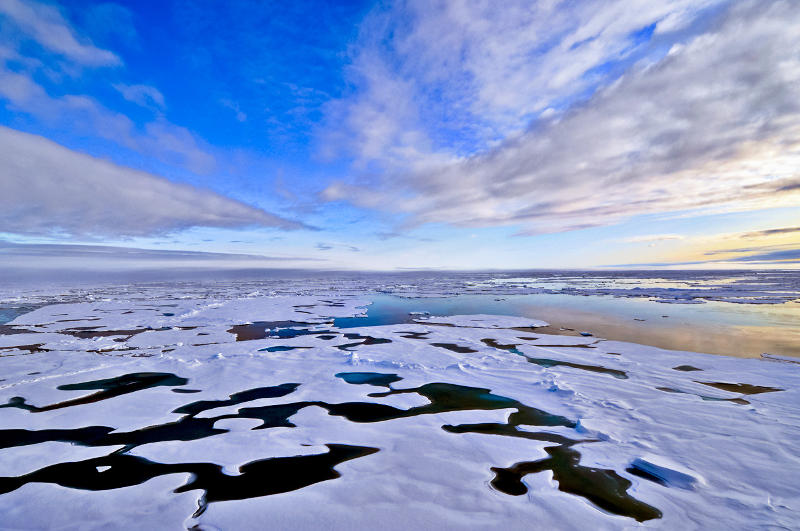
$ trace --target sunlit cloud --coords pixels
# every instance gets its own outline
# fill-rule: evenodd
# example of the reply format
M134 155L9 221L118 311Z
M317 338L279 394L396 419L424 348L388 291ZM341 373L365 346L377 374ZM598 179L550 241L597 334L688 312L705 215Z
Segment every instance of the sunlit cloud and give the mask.
M603 10L603 19L586 20L566 36L552 36L559 43L546 53L545 63L563 65L543 72L560 80L555 88L562 88L577 79L583 84L588 71L629 52L631 33L651 22L661 45L675 41L663 55L645 54L618 79L570 109L535 119L524 133L512 134L513 126L491 126L508 135L494 147L474 155L461 156L431 140L406 145L417 133L401 117L424 116L426 120L437 115L414 105L421 91L436 89L438 80L425 66L442 64L437 51L416 55L424 42L430 50L448 49L448 40L441 45L421 29L395 46L411 43L393 56L404 70L419 66L418 84L393 88L376 108L371 93L384 85L367 82L366 101L355 100L351 110L372 115L398 108L401 125L394 128L377 121L378 137L355 137L363 157L379 159L384 150L387 173L381 179L372 173L366 186L357 181L333 183L321 198L409 214L409 227L432 222L466 226L520 225L522 234L536 234L614 224L636 215L694 210L695 214L716 209L727 212L800 205L800 191L794 187L800 165L800 58L796 53L796 35L800 33L800 13L790 1L744 2L733 2L704 24L692 24L700 10L678 1L643 10L641 16L619 19L614 10ZM481 79L496 79L496 84L483 84L464 111L470 114L476 109L526 109L528 113L550 108L554 103L546 91L524 106L517 100L526 85L507 80L497 66L487 62L483 68L450 54L448 68ZM469 40L472 19L452 22L465 46L479 45ZM569 60L581 47L598 48L575 67ZM520 69L532 71L530 84L539 79L541 65L535 60ZM412 154L403 171L397 165L398 153ZM458 86L471 95L475 89L468 84ZM399 136L391 131L411 132L412 136ZM579 2L576 9L594 10Z
M158 234L199 226L210 227L274 227L284 229L304 228L302 223L285 219L260 209L201 188L172 182L157 176L118 165L70 150L42 137L0 127L0 232L33 235L81 237L125 237Z
M406 0L357 6L334 3L309 11L238 3L180 5L181 17L169 17L138 3L81 6L56 0L0 0L0 106L5 118L0 149L0 229L18 240L87 242L237 251L315 255L343 267L581 267L622 261L697 264L796 249L800 234L790 210L800 208L800 60L797 53L800 13L790 0L705 0L511 1L502 3ZM322 230L275 237L272 231L307 227L306 223ZM301 33L276 34L267 28L302 27ZM739 261L737 267L760 267L763 262Z
M742 238L759 238L769 236L783 235L796 234L800 237L800 227L783 227L750 232L744 233L739 236Z

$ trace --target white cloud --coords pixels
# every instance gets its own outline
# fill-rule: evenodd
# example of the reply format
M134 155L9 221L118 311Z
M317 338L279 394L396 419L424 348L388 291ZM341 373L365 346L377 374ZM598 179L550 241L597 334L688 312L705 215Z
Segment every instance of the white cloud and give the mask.
M800 58L800 11L794 1L737 1L682 37L683 45L664 57L646 57L617 80L584 102L552 117L533 122L525 133L510 134L496 147L450 164L435 159L432 170L416 161L407 162L405 171L388 155L390 171L377 188L335 182L323 195L324 200L347 200L362 206L387 208L411 214L411 224L438 222L469 226L521 224L523 234L558 231L615 223L637 214L716 208L728 211L800 204ZM625 50L621 38L650 20L664 20L683 31L691 23L664 18L672 12L691 17L697 2L646 2L634 8L627 1L598 8L579 2L581 25L562 35L547 28L563 28L557 10L537 26L518 14L519 28L509 36L499 32L486 42L478 42L469 28L486 23L479 17L470 18L466 27L452 23L439 46L432 27L425 35L434 59L426 55L407 64L420 65L420 79L430 75L426 61L439 66L444 56L479 82L480 97L469 99L468 111L498 117L491 130L507 131L506 110L522 121L528 112L549 107L562 91L584 86L584 73ZM530 49L505 42L527 32L558 43L539 57ZM485 49L485 58L477 63L469 59L471 51ZM400 107L417 98L419 91L409 90ZM591 48L573 55L576 46ZM451 33L458 35L456 44L449 41ZM538 3L538 9L548 9L550 4ZM508 69L513 67L521 72L517 77ZM419 46L405 50L410 56Z
M332 131L329 138L335 147L351 150L359 162L373 161L392 168L424 163L419 159L470 154L524 129L534 116L592 89L605 76L596 69L645 51L635 37L636 32L654 24L669 24L676 30L675 17L691 20L705 9L725 0L672 0L655 2L644 0L578 1L546 1L512 0L499 5L489 2L452 2L444 0L406 0L374 12L362 26L359 41L354 48L349 77L357 89L352 96L329 106Z
M161 109L165 108L165 101L161 92L154 87L146 85L130 85L120 83L112 85L123 97L126 100L146 108L155 109Z
M171 232L197 226L212 227L275 227L285 229L304 228L301 223L282 218L260 209L204 189L172 182L154 175L124 167L70 150L41 137L0 126L0 232L30 235L66 235L74 237L141 236Z
M17 27L43 47L60 55L64 56L78 64L95 67L104 66L112 66L121 64L120 58L112 52L95 47L92 43L78 37L58 9L52 6L34 1L10 0L0 0L0 14L10 18L16 23Z
M126 115L110 110L89 96L69 94L61 96L52 96L28 74L15 72L0 65L0 97L7 100L12 110L31 114L50 124L65 124L83 133L99 136L146 155L152 156L164 162L184 166L197 173L206 174L214 170L216 166L215 158L199 145L200 143L188 129L168 122L162 115L138 128ZM154 88L150 96L156 104L164 100Z
M167 268L178 268L184 275L187 270L209 270L217 272L221 269L260 269L280 267L306 267L326 262L326 259L291 256L267 256L255 254L241 254L138 248L99 245L45 244L17 243L0 240L0 260L4 273L12 278L21 277L35 278L46 274L50 280L55 277L75 278L76 274L99 271L108 272L124 272L128 275L135 271L141 272L157 270L161 276Z
M161 111L165 109L164 97L156 87L140 84L115 83L111 85L127 100L157 112L153 121L138 125L125 115L109 109L90 96L78 93L63 94L59 83L54 86L38 83L47 79L58 81L66 75L74 80L84 73L86 67L99 67L122 63L113 53L94 47L87 39L78 37L75 30L56 7L35 2L21 2L17 0L0 0L0 27L4 30L0 42L0 99L5 99L10 111L30 114L49 126L67 127L81 134L103 138L162 162L186 168L195 173L210 174L218 164L206 146L187 129L169 122ZM33 40L49 50L61 55L56 61L46 57L27 57L28 51L20 35ZM127 10L118 6L99 10L118 15ZM133 31L127 21L125 31ZM11 23L4 23L4 15Z

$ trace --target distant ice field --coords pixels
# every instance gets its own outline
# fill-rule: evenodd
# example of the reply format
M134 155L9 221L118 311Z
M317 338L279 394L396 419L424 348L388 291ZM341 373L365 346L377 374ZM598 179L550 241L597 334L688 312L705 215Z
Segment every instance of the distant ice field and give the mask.
M331 292L366 297L370 303L366 317L339 319L336 326L367 326L410 322L410 312L429 312L441 315L484 313L543 319L554 325L549 331L560 334L583 330L602 337L667 348L743 357L759 357L762 353L800 357L800 270L772 270L768 271L551 271L488 273L418 272L388 274L384 273L232 272L207 272L190 281L120 283L22 284L0 284L0 325L40 304L113 298L140 290L141 295L167 289L177 293L198 291L223 297L257 292L281 294Z

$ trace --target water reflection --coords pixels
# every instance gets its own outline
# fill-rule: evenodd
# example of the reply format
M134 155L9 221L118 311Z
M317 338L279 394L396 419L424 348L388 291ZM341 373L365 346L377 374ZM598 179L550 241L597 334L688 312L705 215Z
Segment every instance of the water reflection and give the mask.
M367 306L367 317L335 318L335 326L341 328L409 323L420 317L409 312L429 312L434 315L483 314L518 316L544 320L556 326L536 331L546 333L566 333L558 327L590 331L597 337L643 344L669 349L758 358L764 352L787 356L800 356L800 303L746 305L711 301L704 304L661 304L642 298L625 298L606 296L581 296L550 294L508 295L500 299L492 295L462 295L450 297L406 298L382 294L369 297L373 304Z

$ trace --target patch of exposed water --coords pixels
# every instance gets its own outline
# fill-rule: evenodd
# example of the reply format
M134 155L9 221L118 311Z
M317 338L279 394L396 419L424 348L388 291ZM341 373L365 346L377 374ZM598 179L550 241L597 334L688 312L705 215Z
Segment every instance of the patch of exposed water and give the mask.
M383 294L368 296L372 303L366 307L366 316L333 319L336 328L343 328L413 323L426 313L442 316L476 314L509 315L545 320L554 326L537 329L539 333L575 335L571 330L590 331L595 336L607 339L625 341L675 350L692 351L743 357L757 357L765 352L787 356L800 356L800 303L792 302L781 304L740 304L712 301L701 304L661 304L645 298L592 295L580 296L552 294L509 295L499 299L492 295L461 295L446 297L407 298Z
M507 469L494 468L493 488L508 494L522 494L525 488L521 480L524 475L544 470L552 470L561 490L583 497L604 510L640 520L661 517L658 510L630 496L627 492L630 482L611 471L580 466L580 454L573 445L592 440L574 440L555 433L517 430L520 425L533 426L575 428L576 422L535 408L484 389L444 383L432 383L409 389L395 389L390 385L403 379L396 374L367 372L346 372L335 375L350 384L386 387L387 391L368 394L374 399L399 394L419 394L430 403L405 410L375 402L330 403L321 401L306 401L274 405L241 408L236 412L208 418L196 418L199 413L222 407L228 407L263 398L276 398L292 394L300 384L288 383L236 392L226 399L191 402L172 411L184 415L178 421L121 433L107 426L91 426L72 429L30 430L0 430L0 448L57 441L93 446L124 446L105 457L55 464L18 477L0 477L0 494L13 491L28 483L39 482L86 490L106 490L141 484L157 476L176 473L192 473L192 479L174 492L202 489L203 493L196 516L210 503L263 496L296 490L318 482L340 477L333 467L347 460L365 457L380 450L374 447L328 444L328 453L256 460L241 466L238 475L223 474L221 466L213 463L190 463L164 464L151 461L129 453L138 445L158 442L195 440L228 432L213 425L219 420L237 418L259 419L263 422L253 430L275 427L295 427L288 419L305 407L316 406L351 422L370 423L457 411L514 409L506 423L467 424L441 427L451 433L473 433L506 436L551 442L559 446L546 448L550 459L519 463ZM33 413L61 407L76 406L158 386L184 385L188 380L169 373L134 373L113 378L63 385L62 390L101 390L92 395L40 408L20 402L5 407L21 407Z

